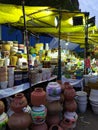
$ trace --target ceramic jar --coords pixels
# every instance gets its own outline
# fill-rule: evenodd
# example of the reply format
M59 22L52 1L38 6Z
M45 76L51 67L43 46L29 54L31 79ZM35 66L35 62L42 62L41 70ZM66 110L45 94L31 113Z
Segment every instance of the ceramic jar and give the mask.
M68 83L66 83L68 82L64 83L65 87L64 92L64 96L65 100L71 100L75 97L76 93L74 88Z
M77 104L75 100L73 99L74 100L66 101L65 100L64 106L65 110L69 112L75 112L77 108Z
M47 124L49 127L54 124L59 124L61 119L59 112L58 114L50 115L48 113L46 120Z
M5 108L5 106L3 102L3 101L0 100L0 115L4 112Z
M30 126L32 123L32 119L30 114L26 112L21 112L19 113L15 113L11 115L13 116L10 116L8 122L8 127L9 125L10 130L27 130Z
M14 86L21 85L22 83L22 70L18 70L14 71Z
M50 126L49 130L63 130L62 127L57 124L54 124ZM64 130L65 130L65 129L64 128Z
M10 61L12 66L16 66L18 61L18 57L14 55L13 54L10 58Z
M32 130L48 130L48 127L46 123L45 122L41 124L32 124L31 129Z
M54 101L52 102L47 102L46 106L47 108L47 110L50 115L57 114L63 110L63 108L60 102L58 101Z
M23 108L27 106L27 100L23 93L18 93L18 95L17 93L11 103L11 109L15 112L17 113L22 111Z
M9 43L3 43L2 46L2 51L10 51L11 47Z
M61 87L59 83L55 82L49 82L46 88L46 91L48 95L52 96L56 96L61 94Z
M70 122L70 120L64 118L60 123L60 126L64 129L62 130L67 130L73 127L73 122Z
M45 122L46 117L47 113L47 108L43 105L41 105L38 107L33 106L31 112L32 119L34 124L43 124L41 123Z
M8 121L8 117L6 113L4 111L0 116L0 130L6 130L6 126Z
M8 69L8 87L13 87L14 85L14 71L15 67L13 66L9 66Z
M42 89L44 88L35 88L33 92L31 92L31 104L35 106L45 105L46 103L46 92Z

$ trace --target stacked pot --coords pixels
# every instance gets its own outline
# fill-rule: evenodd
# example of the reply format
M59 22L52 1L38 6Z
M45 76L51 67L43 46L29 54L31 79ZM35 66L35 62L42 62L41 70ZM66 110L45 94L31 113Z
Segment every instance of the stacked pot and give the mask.
M5 110L5 106L3 102L3 101L0 100L0 130L6 130L6 125L8 121L8 117L6 113L4 112Z
M42 89L44 88L38 87L40 88L35 88L33 92L32 90L31 96L31 100L32 108L31 113L32 119L32 123L31 130L40 130L38 129L47 130L48 129L47 125L45 121L46 121L47 111L47 109L45 105L46 105L46 92Z
M64 103L64 114L63 119L60 124L63 129L66 130L64 129L74 128L76 126L76 122L78 117L76 112L77 108L77 104L75 100L74 99L74 98L76 94L75 90L74 89L69 83L70 82L65 82L64 84L65 88L64 86L65 90L64 88L64 100L65 98Z
M10 129L11 130L28 130L31 125L32 121L32 119L30 113L27 112L23 110L26 106L27 108L27 100L23 93L19 93L17 94L16 94L12 101L10 105L11 110L14 111L12 115L9 117L8 121L8 125Z
M60 98L61 92L61 87L59 83L55 82L49 82L46 88L47 98L47 106L46 104L48 113L47 116L47 123L49 128L53 126L52 125L56 124L57 125L59 124L62 118L62 113L63 107L60 101L61 96ZM57 127L58 127L58 126L54 126Z

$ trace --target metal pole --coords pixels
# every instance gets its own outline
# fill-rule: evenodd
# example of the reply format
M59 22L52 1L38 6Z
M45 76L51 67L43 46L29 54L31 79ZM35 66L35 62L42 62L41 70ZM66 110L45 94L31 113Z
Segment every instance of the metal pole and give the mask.
M59 34L58 47L58 71L57 80L61 80L61 47L60 43L61 35L61 11L59 11L59 19L58 23L59 21L58 27L59 25Z
M85 47L84 58L84 64L85 62L86 58L87 60L88 53L88 48L89 50L88 46L89 48L88 39L88 21L89 13L87 11L85 14ZM84 73L87 74L85 63L84 66Z

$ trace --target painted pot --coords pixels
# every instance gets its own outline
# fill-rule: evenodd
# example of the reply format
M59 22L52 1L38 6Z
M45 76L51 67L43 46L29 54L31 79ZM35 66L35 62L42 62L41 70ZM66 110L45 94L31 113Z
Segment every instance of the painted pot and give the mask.
M14 71L14 86L21 85L22 83L22 71L20 70L16 70L18 71Z
M43 124L41 123L45 122L46 117L47 113L47 108L43 105L41 105L38 107L33 106L31 112L32 119L34 124Z
M61 87L59 83L55 82L49 82L46 88L46 90L47 94L51 96L55 96L60 95L61 91Z
M30 126L32 123L32 119L30 114L26 112L22 112L18 113L11 114L13 115L11 116L10 116L8 121L8 125L11 130L27 130Z
M33 92L31 94L31 104L35 106L45 105L46 103L46 92L42 89L44 88L35 88Z
M75 97L76 93L74 88L68 83L66 83L68 82L64 83L65 87L64 92L64 96L65 100L71 100Z
M23 108L27 106L27 100L23 93L18 93L18 95L17 93L11 103L11 108L14 112L18 113L16 112L20 112L24 109Z
M6 126L8 121L8 117L6 113L4 111L0 116L0 130L6 130Z

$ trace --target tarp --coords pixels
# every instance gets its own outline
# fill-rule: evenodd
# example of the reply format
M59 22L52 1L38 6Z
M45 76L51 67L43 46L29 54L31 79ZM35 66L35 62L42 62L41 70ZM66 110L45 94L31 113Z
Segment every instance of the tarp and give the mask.
M68 41L68 40L73 43L77 43L81 45L85 44L85 34L84 17L84 12L70 12L66 10L60 10L53 8L49 7L33 6L25 6L26 25L28 31L29 31L35 34L38 33L40 34L45 33L51 35L55 37L59 37L59 27L56 27L54 23L54 20L57 15L59 18L59 14L61 14L61 28L60 30L61 36L60 38L64 40ZM24 21L23 17L22 6L12 5L0 4L0 24L7 24L8 26L12 26L17 28L20 29L24 29ZM90 27L88 31L88 37L89 43L93 44L98 42L98 31L95 25L94 27ZM75 26L73 26L72 21L72 20L74 16L82 16L83 18L83 25ZM94 30L94 34L93 32Z
M60 42L61 49L64 49L73 50L80 45L78 44L77 44L69 42L66 41L61 39ZM58 48L58 44L59 40L58 38L53 38L50 43L49 45L50 49L57 48Z

